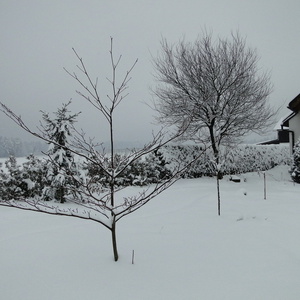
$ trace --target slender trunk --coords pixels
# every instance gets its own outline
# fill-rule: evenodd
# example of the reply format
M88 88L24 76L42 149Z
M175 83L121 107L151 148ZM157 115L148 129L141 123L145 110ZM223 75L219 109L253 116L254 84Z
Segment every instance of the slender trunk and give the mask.
M214 132L214 122L215 124L214 120L210 123L212 124L208 127L210 136L211 144L213 151L216 164L217 162L218 164L218 154L219 156L218 146L217 148Z
M220 192L219 179L220 181L219 176L219 174L217 174L217 189L218 205L218 214L220 217L221 213L221 205Z
M213 150L215 162L217 169L217 175L218 179L222 179L223 178L223 174L222 173L219 169L219 143L217 146L215 138L214 131L213 126L214 128L214 122L212 122L211 126L208 127L209 129L210 136L212 148Z
M213 120L210 125L211 126L208 126L211 142L212 147L215 157L218 152L218 150L216 144L214 132L214 122L215 124L214 120Z
M216 167L216 171L218 179L222 179L223 178L223 174L219 167L220 159L219 155L220 155L218 147L217 148L214 144L213 150L214 152L214 156Z
M119 256L118 255L117 243L116 234L116 225L115 218L113 218L112 228L111 229L112 239L113 253L114 257L114 261L118 261Z
M220 185L219 180L223 178L223 175L219 167L219 144L217 147L214 132L214 126L215 120L214 120L211 122L211 126L208 127L210 135L212 148L213 150L216 168L217 186L217 193L218 209L218 213L219 217L221 213L221 204L220 189Z
M117 247L116 228L116 223L114 213L113 211L114 207L114 196L115 190L114 192L115 182L115 172L114 167L115 169L114 160L114 144L113 127L113 123L112 112L111 110L110 119L110 140L111 152L110 150L111 156L111 170L110 191L110 197L111 207L112 225L111 229L112 239L112 245L113 249L114 261L118 261L118 251Z
M110 142L111 152L110 150L111 158L111 170L110 187L111 206L112 210L114 206L114 187L115 181L114 183L115 178L114 167L114 144L113 127L113 120L112 115L111 113L110 120Z

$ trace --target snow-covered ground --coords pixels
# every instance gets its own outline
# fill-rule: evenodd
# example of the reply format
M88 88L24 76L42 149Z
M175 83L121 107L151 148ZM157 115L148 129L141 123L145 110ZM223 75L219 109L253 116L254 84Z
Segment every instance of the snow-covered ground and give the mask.
M280 166L267 172L267 199L264 201L263 175L256 173L241 175L242 183L235 183L225 178L221 181L222 215L217 217L216 183L213 177L179 181L167 191L136 212L118 222L118 238L120 258L118 263L113 262L110 236L110 232L96 223L69 217L54 216L4 207L0 207L0 300L46 300L147 299L198 299L238 299L275 300L300 299L300 186L291 182L286 166ZM131 262L133 249L135 253L134 265Z

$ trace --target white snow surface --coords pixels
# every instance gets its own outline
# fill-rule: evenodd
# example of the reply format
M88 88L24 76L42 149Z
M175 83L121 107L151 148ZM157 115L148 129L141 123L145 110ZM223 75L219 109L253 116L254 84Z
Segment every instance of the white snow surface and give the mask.
M241 175L241 183L233 183L227 176L220 182L222 216L217 216L216 180L212 178L180 180L168 190L134 213L119 221L117 231L120 258L118 262L113 262L110 236L110 232L100 224L71 217L54 216L0 206L0 299L11 300L57 300L136 299L140 300L181 299L260 299L265 300L300 299L300 185L291 182L287 166L280 166L266 172L267 186L267 200L264 199L263 174L251 173ZM133 249L135 254L134 264L131 263Z

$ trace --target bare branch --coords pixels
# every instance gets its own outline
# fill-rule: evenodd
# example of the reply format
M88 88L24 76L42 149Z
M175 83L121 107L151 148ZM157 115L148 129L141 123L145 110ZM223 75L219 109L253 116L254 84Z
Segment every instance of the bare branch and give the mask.
M179 125L185 117L191 118L190 125L185 135L188 138L193 138L196 134L201 132L202 139L208 139L217 155L219 145L226 142L229 136L231 140L238 139L251 131L262 131L272 123L277 112L268 105L267 101L272 89L270 82L270 77L268 73L261 73L257 66L258 60L256 50L246 47L246 41L237 33L231 35L231 39L225 39L219 38L214 41L211 33L204 32L194 43L188 43L183 40L176 45L169 45L164 38L161 43L162 53L157 58L153 58L153 64L156 71L156 77L158 84L154 92L156 99L154 108L158 113L158 121L168 125Z
M31 200L29 199L22 199L24 200L13 201L15 200L6 201L0 200L0 206L12 207L15 208L42 213L60 216L65 216L78 218L82 219L89 220L99 223L109 229L110 229L109 222L107 224L102 220L96 217L98 215L93 216L93 214L89 211L83 210L79 211L78 209L70 209L58 206L50 205L45 202ZM97 213L104 214L99 211L98 210ZM84 206L81 203L80 207ZM92 209L88 206L89 210Z
M164 181L141 190L134 196L121 197L119 192L123 191L125 187L117 184L118 180L122 173L140 159L170 142L183 137L186 131L194 121L188 113L183 117L177 112L176 117L180 121L174 133L168 135L162 129L152 136L152 140L140 149L135 149L122 157L118 159L114 147L114 111L128 95L128 85L131 79L131 74L138 61L137 59L119 81L117 76L122 59L121 55L115 59L113 51L113 41L111 37L110 52L110 61L112 72L111 79L107 79L111 86L111 93L104 100L100 96L98 78L92 79L83 60L75 49L72 49L78 61L77 69L80 75L65 70L79 85L83 91L76 91L85 101L93 106L108 123L110 142L109 154L96 149L102 144L95 143L93 139L86 137L85 132L74 129L75 135L73 139L64 145L60 145L57 141L53 141L45 132L46 128L41 126L38 132L31 130L22 119L1 102L1 110L20 127L31 134L47 142L63 148L82 158L85 166L90 164L96 170L94 174L88 174L84 180L79 179L78 175L70 174L73 184L67 188L74 193L81 196L73 199L68 198L67 206L57 205L37 199L25 199L18 201L0 201L0 205L58 215L70 216L95 221L103 225L111 231L114 256L114 260L118 260L118 255L116 237L116 223L122 218L143 206L156 196L164 191L179 179L181 175L198 157L184 166L181 161L170 177ZM166 65L165 71L175 88L181 87L185 90L179 95L187 104L189 99L197 99L194 91L190 91L189 83L182 80L182 75L178 71L173 81L171 75L176 68L176 60L172 56L170 51L168 58L172 63L170 67ZM177 94L170 90L165 92L162 88L158 94L166 95L169 102ZM103 187L97 172L108 178L108 183ZM186 113L190 111L181 104L177 107L183 109ZM62 169L58 172L62 177L67 170Z

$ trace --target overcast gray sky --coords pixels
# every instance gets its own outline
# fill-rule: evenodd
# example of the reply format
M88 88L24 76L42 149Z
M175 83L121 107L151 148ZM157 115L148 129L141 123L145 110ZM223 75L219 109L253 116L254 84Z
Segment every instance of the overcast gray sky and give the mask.
M109 59L110 36L114 37L114 50L116 55L122 54L121 71L129 68L136 58L140 59L132 74L132 79L129 85L129 95L119 108L116 123L117 140L147 141L153 128L153 112L145 103L151 103L151 94L148 88L154 84L152 74L151 55L156 56L161 38L164 37L172 43L185 36L185 40L192 41L206 28L223 37L229 36L231 31L239 31L242 37L246 37L248 46L256 48L260 57L260 68L270 71L274 90L270 98L272 105L286 107L289 101L300 93L300 38L300 0L253 0L249 1L237 0L159 0L81 0L0 0L0 99L24 118L29 125L35 127L41 118L40 110L52 112L63 103L72 98L72 112L83 111L78 125L100 140L106 140L105 125L74 91L80 87L64 72L63 67L71 71L75 70L77 62L72 52L73 46L83 58L92 75L99 77L100 91L103 97L110 92L105 78L110 76ZM0 136L19 136L27 138L17 126L3 115L0 115ZM285 107L279 114L283 116L289 112Z

